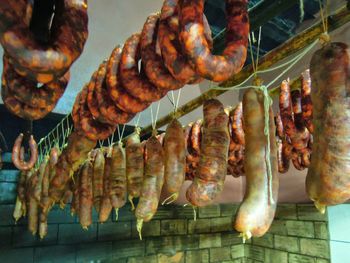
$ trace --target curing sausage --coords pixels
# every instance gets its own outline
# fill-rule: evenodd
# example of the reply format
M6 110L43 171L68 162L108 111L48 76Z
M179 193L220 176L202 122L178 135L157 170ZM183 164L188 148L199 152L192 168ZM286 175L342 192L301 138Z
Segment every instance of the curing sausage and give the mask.
M83 166L80 178L79 191L79 221L83 229L88 229L88 228L92 223L92 216L93 200L92 179L93 171L93 167L90 161L88 159Z
M288 143L284 130L280 114L278 112L275 117L276 134L277 148L278 167L278 171L281 173L286 173L289 169L290 164L290 160L292 157L292 146Z
M147 152L147 158L145 164L145 171L141 194L137 207L135 211L135 215L137 219L137 229L141 240L142 238L141 234L143 222L147 222L150 221L156 212L158 207L161 192L164 181L164 153L163 149L161 145L154 135L147 140L145 147L145 151Z
M313 129L312 118L312 111L311 90L311 84L310 69L306 70L302 73L302 82L301 95L302 113L302 117L305 124L310 133L313 133L314 127Z
M28 120L36 120L44 118L44 117L54 109L55 105L50 105L46 108L35 108L27 105L21 102L14 97L14 95L9 89L6 82L3 77L1 87L1 93L2 99L7 110L18 117L21 118Z
M24 135L21 133L17 138L15 141L12 152L12 160L17 169L22 170L29 170L33 168L37 160L38 156L37 144L36 143L32 134L30 137L29 142L29 146L31 154L30 160L27 163L23 158L22 160L20 154L23 137Z
M111 159L110 176L110 182L109 180L110 188L110 199L113 207L115 210L117 220L118 218L118 210L125 205L126 201L127 189L126 166L126 157L125 150L120 142L113 147Z
M73 175L76 170L83 164L87 157L89 152L96 146L96 141L91 140L75 131L68 137L67 147L63 151L59 158L55 167L54 176L50 182L50 186L49 195L52 202L57 202L61 199L65 189L66 184Z
M124 45L121 56L120 60L119 69L119 76L122 84L126 91L132 96L137 98L143 102L151 102L156 101L162 98L168 91L160 90L155 86L146 78L141 77L138 67L138 63L141 57L140 46L140 34L134 34L128 38Z
M182 126L178 120L174 119L168 126L165 133L164 144L164 158L165 162L164 179L165 179L164 188L169 195L170 200L167 202L173 202L177 200L182 185L185 179L186 165L186 157L185 138Z
M182 52L181 45L179 41L179 28L178 5L179 0L165 0L163 4L161 14L158 31L158 38L162 56L164 60L165 65L174 78L184 84L194 84L199 82L202 80L194 70L190 64L186 57ZM206 33L207 38L206 41L210 46L212 42L210 27L208 25ZM205 26L208 20L204 19Z
M13 95L14 98L21 102L30 107L37 108L45 108L55 106L60 98L61 98L66 88L69 81L70 76L69 72L68 72L58 80L55 80L47 84L43 84L38 89L37 82L29 80L24 77L20 76L9 63L8 59L5 54L3 57L3 76L6 81L7 87Z
M350 51L348 45L337 42L335 43L329 43L319 50L314 53L310 63L310 73L312 81L312 85L311 95L313 106L313 118L312 122L314 127L313 140L314 140L312 156L306 179L306 187L308 195L315 205L321 212L325 212L326 206L339 204L347 201L350 197L350 186L349 139L350 131L349 120L350 112L349 108L350 72Z
M105 162L103 174L103 194L101 198L100 208L99 213L99 223L103 223L108 220L112 210L112 204L110 198L111 189L110 185L111 173L110 175L111 167L111 158L109 157L105 157Z
M266 157L268 153L267 150L268 145L266 136L264 136L265 121L264 100L262 92L252 89L250 89L245 92L243 99L243 111L245 138L246 143L245 150L246 156L244 160L244 166L246 178L246 190L243 202L242 202L235 219L234 228L240 233L244 241L252 237L259 237L265 234L268 230L273 220L277 203L279 182L278 180L277 153L275 135L275 128L272 110L270 107L269 126L270 146L270 155L268 156L270 161L272 178L269 177L267 162Z
M216 56L212 54L204 34L203 18L204 6L204 0L182 0L179 8L180 24L180 40L183 49L188 58L194 65L197 73L204 78L217 82L223 82L241 70L246 60L249 30L248 5L248 0L226 0L226 15L227 21L226 46L222 56Z
M203 121L204 120L198 120L193 123L190 135L191 141L191 149L193 150L193 154L195 155L199 155L201 151L202 130Z
M99 81L96 81L94 95L93 100L97 101L97 105L100 115L101 121L107 123L111 125L119 124L123 124L128 122L136 115L127 113L118 108L111 99L108 94L106 82L106 77L107 65L103 64L99 70L97 79L99 79L99 75L103 76L103 81L100 83L96 83Z
M46 168L48 164L48 157L45 157L41 164L40 164L38 172L38 182L35 187L34 189L33 196L37 201L39 204L41 200L42 190L42 184L46 169Z
M51 157L50 157L45 168L45 169L42 180L42 188L41 193L40 204L39 225L39 236L42 240L47 234L48 230L47 218L49 210L49 188L50 184L49 183L50 178L51 161ZM52 149L51 152L52 154Z
M243 121L242 123L243 115L243 109L242 102L240 102L235 108L232 112L232 137L233 141L242 146L246 145L245 144L245 140L243 126Z
M203 106L203 112L204 118L202 142L201 143L199 166L198 166L194 180L186 192L187 200L194 206L198 206L200 207L211 204L216 197L220 194L223 189L225 178L227 171L227 166L228 156L230 137L228 129L228 123L229 119L220 101L212 99L205 102Z
M52 23L51 32L51 45L42 45L36 41L28 27L24 22L23 19L19 19L14 23L3 31L0 38L1 44L8 55L17 72L21 75L40 83L48 83L64 75L68 70L71 65L80 55L82 51L88 35L88 27L87 4L86 0L62 0L56 1L55 8L55 15ZM0 13L7 7L9 1L3 1ZM21 2L26 5L26 0Z
M107 68L106 83L109 95L116 105L123 111L128 113L135 114L142 111L147 108L150 104L150 102L142 102L137 98L130 95L124 88L120 82L118 74L122 51L121 47L117 46L113 51L108 61Z
M72 189L73 193L71 205L71 209L70 210L71 216L75 215L79 216L80 212L80 179L82 171L82 167L79 167L81 168L77 171L75 173L73 177L72 184L73 182Z
M38 229L38 220L39 204L34 196L34 194L35 188L38 182L38 172L37 170L32 173L30 178L28 178L27 190L26 195L27 204L28 212L28 230L34 235L37 233Z
M93 187L93 200L94 206L98 214L100 210L100 206L103 194L103 180L105 163L105 159L103 153L101 149L97 149L95 152L95 157L93 165L93 179L92 183Z
M285 133L290 138L292 145L298 152L301 151L307 147L308 135L305 131L305 129L301 132L298 131L295 124L294 119L292 107L292 102L290 88L290 84L289 79L282 82L280 92L280 97L279 101L280 113Z
M144 164L143 151L143 147L140 141L140 137L139 135L140 129L136 128L134 133L127 138L125 151L126 155L126 170L127 186L128 198L131 204L133 210L135 209L132 199L140 196L142 185L144 173Z
M165 66L161 55L157 53L156 46L157 46L159 22L160 14L153 14L148 17L142 31L141 36L140 45L142 61L143 67L148 78L150 82L154 85L159 89L167 91L171 90L175 90L181 88L184 84L174 78Z
M86 137L94 141L107 139L111 134L113 134L116 128L116 125L111 125L103 123L100 122L94 119L91 113L88 108L87 103L87 97L88 91L85 87L82 91L82 92L80 96L79 111L80 125L79 127Z

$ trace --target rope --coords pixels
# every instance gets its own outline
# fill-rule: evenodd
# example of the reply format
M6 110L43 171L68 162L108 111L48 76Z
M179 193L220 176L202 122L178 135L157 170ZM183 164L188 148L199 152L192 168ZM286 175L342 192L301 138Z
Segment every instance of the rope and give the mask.
M299 0L300 17L299 22L301 23L304 19L305 15L304 4L304 0Z
M160 100L158 103L155 117L154 118L153 111L153 104L151 107L151 119L153 131L153 133L156 129L156 125L159 113L160 105Z
M141 111L138 115L137 121L136 122L135 127L136 129L139 125L140 120L142 113Z

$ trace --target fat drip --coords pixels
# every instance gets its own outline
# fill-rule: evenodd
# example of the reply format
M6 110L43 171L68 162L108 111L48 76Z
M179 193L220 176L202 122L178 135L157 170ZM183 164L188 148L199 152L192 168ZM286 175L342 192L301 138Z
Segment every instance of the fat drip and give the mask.
M244 133L245 131L245 153L244 166L246 178L246 190L244 199L238 211L234 225L234 227L242 236L244 241L253 237L259 237L265 234L269 229L274 217L277 203L279 182L278 177L277 152L275 134L275 128L272 110L270 109L269 123L270 149L270 154L269 158L271 165L272 178L269 178L266 160L268 143L267 138L264 134L265 123L264 98L262 92L251 89L244 94L243 103ZM268 190L272 188L272 193Z
M329 43L313 55L310 66L310 72L312 80L312 85L311 96L313 107L313 112L314 140L312 157L306 180L306 187L308 195L320 212L325 213L326 206L339 204L347 201L350 197L350 104L350 52L348 46L343 43Z

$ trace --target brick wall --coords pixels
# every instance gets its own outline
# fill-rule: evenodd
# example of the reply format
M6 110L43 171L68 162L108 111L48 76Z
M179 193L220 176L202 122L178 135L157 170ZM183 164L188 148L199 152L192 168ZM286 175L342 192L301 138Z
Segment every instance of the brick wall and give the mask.
M14 205L17 176L15 172L9 173L0 170L0 262L130 262L157 262L161 263L184 262L188 263L213 262L254 263L260 262L275 263L324 263L328 262L329 256L327 217L319 214L309 205L280 205L273 225L270 232L262 238L253 239L244 246L237 232L232 231L232 219L237 210L238 206L229 204L211 206L206 208L196 209L197 221L193 221L193 211L192 207L173 206L161 207L151 222L144 224L142 241L139 240L134 216L130 211L129 205L120 210L119 217L117 222L114 214L105 224L97 224L97 217L95 213L93 226L87 231L82 230L76 218L70 216L69 207L62 210L55 206L48 217L49 232L47 237L42 241L30 234L26 228L26 220L22 219L15 226L12 216Z
M328 220L327 214L323 215L319 213L312 205L301 205L289 204L287 205L279 205L274 222L268 234L261 238L254 238L249 243L245 245L245 251L246 263L259 263L263 262L268 263L330 263Z

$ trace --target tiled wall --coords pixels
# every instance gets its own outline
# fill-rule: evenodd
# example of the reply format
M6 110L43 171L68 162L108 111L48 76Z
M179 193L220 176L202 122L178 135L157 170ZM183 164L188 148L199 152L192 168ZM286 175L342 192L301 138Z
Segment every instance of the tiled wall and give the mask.
M259 263L263 262L268 263L326 263L330 262L329 238L328 225L328 219L327 214L323 215L319 213L312 205L297 205L289 204L287 205L279 205L275 219L271 228L268 234L261 238L254 238L250 243L245 246L245 255L247 259L246 263Z
M125 262L169 263L176 262L197 263L201 262L268 263L324 263L329 262L329 251L327 217L319 214L311 205L280 205L274 222L270 232L262 238L256 238L244 245L236 232L232 231L232 219L239 205L216 205L201 209L196 209L197 221L193 221L193 211L191 207L173 206L161 207L152 221L144 224L143 235L143 241L139 240L135 225L135 219L128 206L120 210L118 223L113 216L108 222L98 225L95 213L93 226L87 231L82 230L76 218L70 216L69 207L63 210L54 207L49 216L49 235L41 241L29 233L26 228L26 220L22 220L15 226L12 216L16 182L16 174L0 172L0 262Z

